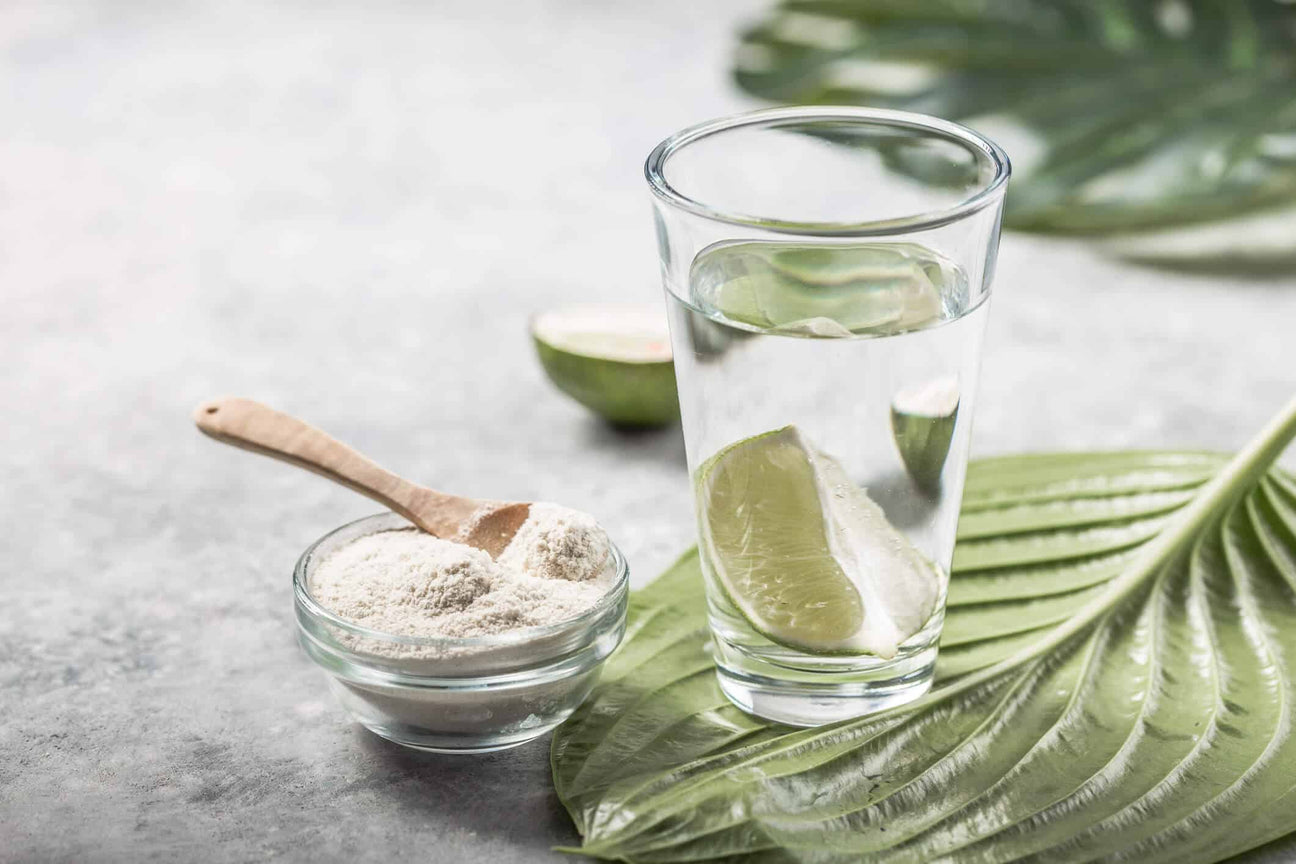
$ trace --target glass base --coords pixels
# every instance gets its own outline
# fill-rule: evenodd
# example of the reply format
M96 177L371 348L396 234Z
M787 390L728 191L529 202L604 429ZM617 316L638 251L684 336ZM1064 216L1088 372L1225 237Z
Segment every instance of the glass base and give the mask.
M485 753L519 746L549 733L572 713L589 692L597 676L596 670L572 681L564 680L538 698L527 701L506 690L492 701L489 691L449 693L411 688L363 686L329 677L329 685L341 704L354 720L376 735L394 743L421 751L449 754Z
M492 739L457 739L442 735L430 734L425 730L398 725L382 725L360 722L368 731L386 740L404 747L425 752L452 755L481 754L514 748L530 742L550 731L554 727L547 726L538 730L530 730L522 735L502 736Z
M774 722L803 727L812 727L871 714L911 702L928 692L932 686L937 649L935 645L890 663L879 664L875 657L867 667L856 670L813 672L783 668L735 650L717 638L715 642L719 686L728 699L744 711Z

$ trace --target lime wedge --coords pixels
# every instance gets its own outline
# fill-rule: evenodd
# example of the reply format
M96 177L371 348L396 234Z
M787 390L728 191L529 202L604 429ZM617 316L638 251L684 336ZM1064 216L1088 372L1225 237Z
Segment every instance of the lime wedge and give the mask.
M732 444L703 465L697 476L702 546L713 574L744 618L761 634L778 643L816 654L869 654L894 658L901 644L924 626L934 611L943 586L943 576L887 520L881 508L849 478L839 463L812 448L794 425Z
M943 377L898 392L892 401L891 422L897 448L910 475L918 486L929 491L938 489L944 465L950 449L960 401L960 393L957 378Z
M587 305L564 308L544 313L532 320L532 334L542 366L556 387L612 423L635 426L663 425L678 419L678 402L668 330L662 313L651 307Z

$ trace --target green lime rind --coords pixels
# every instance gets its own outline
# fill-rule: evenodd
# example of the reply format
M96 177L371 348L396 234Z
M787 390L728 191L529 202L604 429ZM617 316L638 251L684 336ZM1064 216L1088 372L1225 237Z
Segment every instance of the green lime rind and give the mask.
M958 407L951 414L943 416L929 416L901 411L893 407L891 411L891 422L894 439L906 469L916 484L924 490L931 491L939 489L944 466L948 456L957 420Z
M627 361L581 353L552 346L533 334L533 338L540 361L550 380L562 391L595 413L614 424L645 427L667 425L679 419L679 405L672 360L640 362Z
M915 485L927 492L939 491L944 466L947 461L962 399L957 378L946 376L933 379L898 392L892 401L890 417L894 441L904 464Z

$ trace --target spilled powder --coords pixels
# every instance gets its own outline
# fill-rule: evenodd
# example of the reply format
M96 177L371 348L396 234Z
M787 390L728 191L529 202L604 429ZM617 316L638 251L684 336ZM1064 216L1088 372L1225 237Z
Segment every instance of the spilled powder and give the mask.
M554 624L576 617L597 603L611 583L609 542L599 524L589 515L553 504L536 503L509 546L493 561L486 552L413 529L390 530L362 536L332 552L312 573L309 589L316 601L344 619L389 634L425 637L471 637L498 634L517 629Z

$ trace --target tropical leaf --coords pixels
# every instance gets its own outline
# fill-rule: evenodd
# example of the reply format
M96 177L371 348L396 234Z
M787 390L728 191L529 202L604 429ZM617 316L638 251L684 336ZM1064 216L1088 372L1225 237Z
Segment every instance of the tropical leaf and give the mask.
M869 105L905 108L962 120L1002 140L1014 160L1015 175L1005 214L1008 226L1032 231L1103 234L1203 223L1296 204L1296 6L1281 0L784 0L767 18L744 33L735 68L736 83L753 95L778 102ZM1285 247L1271 254L1296 254L1296 247ZM1130 250L1151 260L1156 252Z
M755 862L1217 861L1296 831L1296 481L1271 465L1296 431L1296 401L1233 460L1201 453L1135 453L1026 456L977 461L969 472L936 688L917 703L862 719L805 731L764 723L731 706L717 688L708 654L700 573L693 551L632 599L628 637L593 695L556 734L551 754L556 788L584 839L584 854L637 862L724 860Z

